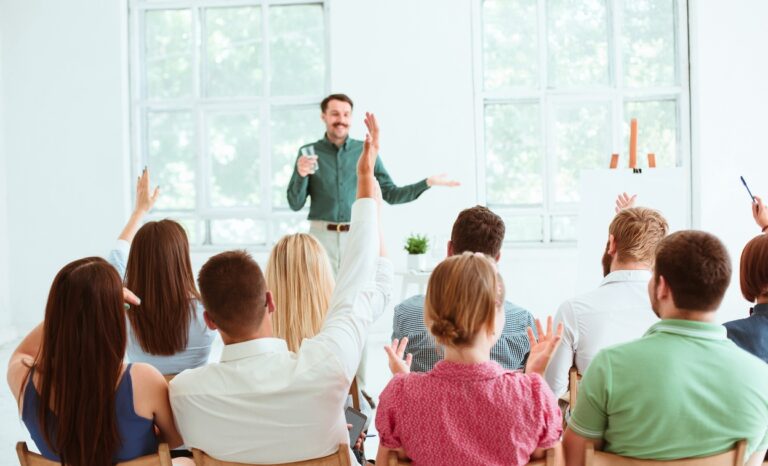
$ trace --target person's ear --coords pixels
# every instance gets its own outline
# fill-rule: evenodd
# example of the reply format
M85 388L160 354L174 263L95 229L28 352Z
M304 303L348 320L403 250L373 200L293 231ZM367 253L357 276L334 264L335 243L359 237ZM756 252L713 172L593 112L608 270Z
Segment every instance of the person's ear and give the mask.
M501 251L498 252L500 253L497 253L495 257L495 261L498 263L500 261L501 255Z
M453 248L452 242L450 239L447 244L447 257L450 257L454 255L453 252L454 249Z
M266 305L268 313L272 314L275 310L275 306L273 296L271 292L272 291L267 291L266 294Z
M609 236L607 245L606 250L609 255L614 256L616 255L616 243L615 238L613 234L610 234Z
M657 280L656 287L656 296L657 300L661 301L666 299L670 299L672 297L672 293L671 289L663 276L659 276Z
M204 311L204 320L208 328L212 330L217 330L218 328L213 319L210 315L208 311Z

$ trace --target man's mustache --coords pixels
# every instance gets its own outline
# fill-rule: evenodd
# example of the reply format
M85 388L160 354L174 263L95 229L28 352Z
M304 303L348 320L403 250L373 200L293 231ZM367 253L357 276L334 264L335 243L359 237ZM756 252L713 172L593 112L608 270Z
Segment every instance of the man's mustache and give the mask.
M341 123L337 123L332 126L337 127L345 127L345 128L349 126L346 124Z

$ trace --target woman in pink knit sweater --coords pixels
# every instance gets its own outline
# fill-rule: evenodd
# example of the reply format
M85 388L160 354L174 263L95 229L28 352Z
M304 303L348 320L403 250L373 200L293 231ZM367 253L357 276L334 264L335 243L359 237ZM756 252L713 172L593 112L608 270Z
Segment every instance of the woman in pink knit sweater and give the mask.
M562 431L562 417L556 399L541 376L560 338L561 325L554 336L550 317L545 334L537 321L539 340L535 339L532 329L528 330L531 347L525 373L506 370L490 359L490 351L498 339L504 324L504 288L493 261L480 254L466 253L445 259L430 276L424 311L426 323L435 339L445 347L445 357L428 373L409 373L410 355L403 359L405 342L394 341L392 347L386 347L394 377L382 392L376 418L376 426L381 438L376 464L386 464L389 452L395 450L401 458L410 458L414 465L521 465L544 455L544 450L557 444Z

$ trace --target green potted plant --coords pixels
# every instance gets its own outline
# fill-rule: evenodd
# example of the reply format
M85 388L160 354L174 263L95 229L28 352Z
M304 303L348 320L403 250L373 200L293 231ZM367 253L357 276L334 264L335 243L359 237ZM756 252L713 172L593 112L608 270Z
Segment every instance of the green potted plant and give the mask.
M408 253L407 268L410 270L426 270L426 253L429 247L429 240L425 235L411 234L406 240L404 248Z

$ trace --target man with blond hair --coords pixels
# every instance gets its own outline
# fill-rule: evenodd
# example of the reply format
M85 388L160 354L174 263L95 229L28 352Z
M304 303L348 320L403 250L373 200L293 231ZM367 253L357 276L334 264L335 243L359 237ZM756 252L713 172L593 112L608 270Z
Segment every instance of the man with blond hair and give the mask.
M568 389L569 370L574 365L582 375L596 354L605 347L639 338L657 319L651 310L651 305L647 290L657 246L669 231L667 221L657 210L641 207L632 207L635 198L619 197L617 214L609 226L608 240L603 258L604 279L598 288L582 295L568 300L560 306L555 319L556 323L562 323L564 327L561 343L555 353L545 374L545 378L555 395L561 397Z

